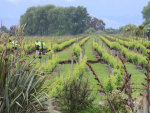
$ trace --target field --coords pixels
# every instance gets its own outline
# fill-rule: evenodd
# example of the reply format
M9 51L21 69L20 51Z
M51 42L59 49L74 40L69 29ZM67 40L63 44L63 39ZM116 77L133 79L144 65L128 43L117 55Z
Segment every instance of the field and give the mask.
M79 79L81 76L84 82L88 79L89 83L89 87L91 90L91 97L96 97L92 104L97 107L100 105L100 102L105 102L106 100L105 91L107 95L108 93L114 91L112 90L122 90L123 99L127 97L132 104L133 99L136 104L137 105L142 102L141 98L143 97L142 95L146 93L145 86L142 85L142 83L146 84L145 75L144 73L147 71L144 66L148 65L146 58L148 55L147 53L150 43L139 37L137 41L134 37L130 37L129 41L126 37L112 36L93 35L87 36L81 35L79 36L42 37L26 37L22 40L17 38L19 40L18 47L18 53L14 53L11 47L11 42L14 38L12 37L4 43L4 37L1 37L0 53L6 48L8 57L11 62L17 61L16 56L18 55L20 59L32 64L36 63L35 69L41 68L43 74L41 76L47 76L46 81L45 79L44 85L48 90L47 94L53 98L57 97L57 90L62 92L63 83L67 82L71 83L73 78ZM36 39L41 40L42 38L45 42L44 53L35 54L35 45L34 43ZM132 74L130 80L130 86L128 86L132 88L132 95L128 97L126 90L128 89L127 85L123 90L122 87L125 81L130 74ZM50 109L59 110L59 107L54 104ZM100 79L101 84L97 85ZM123 69L124 65L126 66L126 69ZM104 89L100 88L104 85ZM87 66L91 66L90 68ZM111 100L110 98L107 100Z

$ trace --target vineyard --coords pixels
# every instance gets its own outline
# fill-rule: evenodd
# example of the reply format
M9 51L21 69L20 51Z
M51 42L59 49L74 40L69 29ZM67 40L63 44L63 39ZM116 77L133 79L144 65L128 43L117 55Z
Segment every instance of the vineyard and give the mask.
M90 35L62 36L28 37L24 37L22 31L25 26L19 26L18 24L16 31L16 36L11 36L11 30L14 28L10 28L10 32L9 35L0 35L0 91L0 112L16 113L24 112L22 113L44 112L58 112L81 113L85 112L88 113L127 113L131 112L136 113L144 113L149 112L149 58L150 58L149 54L150 42L145 40L145 38L137 37L124 37L113 35ZM35 42L37 38L39 41L44 40L45 45L43 54L41 51L37 54L36 53ZM12 47L13 39L17 40L17 50L15 53Z

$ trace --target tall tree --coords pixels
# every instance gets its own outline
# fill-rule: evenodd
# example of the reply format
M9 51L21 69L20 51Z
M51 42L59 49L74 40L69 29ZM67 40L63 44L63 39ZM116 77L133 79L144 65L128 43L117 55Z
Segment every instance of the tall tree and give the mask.
M150 2L148 2L148 5L144 7L141 13L143 14L143 19L144 19L146 20L142 23L145 25L150 24L150 20L149 22L150 18Z
M105 23L103 22L104 21L95 17L91 17L90 15L88 22L87 28L88 30L91 26L92 27L96 30L100 30L104 31L105 27Z
M82 6L74 7L73 6L69 7L57 7L53 5L44 5L46 6L42 6L32 7L28 8L26 12L22 15L21 16L20 21L21 25L25 23L27 23L27 24L24 30L24 34L27 35L60 35L64 34L69 33L73 35L79 34L84 32L89 22L88 22L90 17L88 13L86 8ZM101 20L95 19L95 17L91 24L92 27L93 25L95 29L98 30L100 29L103 30L105 26L105 23Z
M86 27L88 19L89 14L87 12L86 8L82 7L84 6L79 6L74 10L73 10L71 18L72 27L71 30L71 34L74 34L72 35L83 33L86 29Z
M10 31L5 27L7 26L2 26L1 31L5 33L8 33Z

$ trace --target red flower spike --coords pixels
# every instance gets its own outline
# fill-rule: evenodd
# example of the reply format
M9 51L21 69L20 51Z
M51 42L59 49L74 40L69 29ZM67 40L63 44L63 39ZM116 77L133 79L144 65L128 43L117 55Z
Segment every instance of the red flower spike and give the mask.
M140 93L140 96L142 96L144 95Z
M135 91L136 91L136 89L132 90Z
M99 83L97 83L97 85L102 85Z
M147 76L147 73L145 73L145 76Z
M96 80L99 80L97 79L99 78L95 77Z
M144 79L147 80L147 78Z
M92 73L95 75L95 72Z
M137 98L134 98L135 101Z
M9 28L12 30L13 28L13 26Z
M100 92L103 92L103 90L100 90Z

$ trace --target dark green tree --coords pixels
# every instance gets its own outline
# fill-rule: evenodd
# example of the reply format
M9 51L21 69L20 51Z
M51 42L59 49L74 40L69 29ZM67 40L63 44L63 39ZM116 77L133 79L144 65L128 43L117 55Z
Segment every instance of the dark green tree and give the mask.
M143 19L144 19L146 20L142 23L145 25L150 24L150 20L149 22L150 18L150 2L148 2L148 5L144 7L141 13L143 14Z
M67 33L74 35L79 34L85 32L86 29L89 21L90 16L89 15L86 8L82 6L74 7L73 6L69 7L57 7L53 5L44 5L46 6L42 6L32 7L28 8L26 12L22 15L21 14L20 23L22 25L26 23L28 23L27 24L24 30L24 34L32 36L33 35L58 35L69 34ZM96 20L96 28L94 29L99 30L99 29L103 30L105 25L102 20L98 20L97 22Z
M3 31L1 32L8 33L9 33L9 30L5 27L7 26L2 26L1 30Z
M71 34L74 35L82 33L86 30L87 22L88 22L88 18L89 14L87 12L86 8L85 8L82 6L78 6L72 13L71 20L72 26L71 30Z

